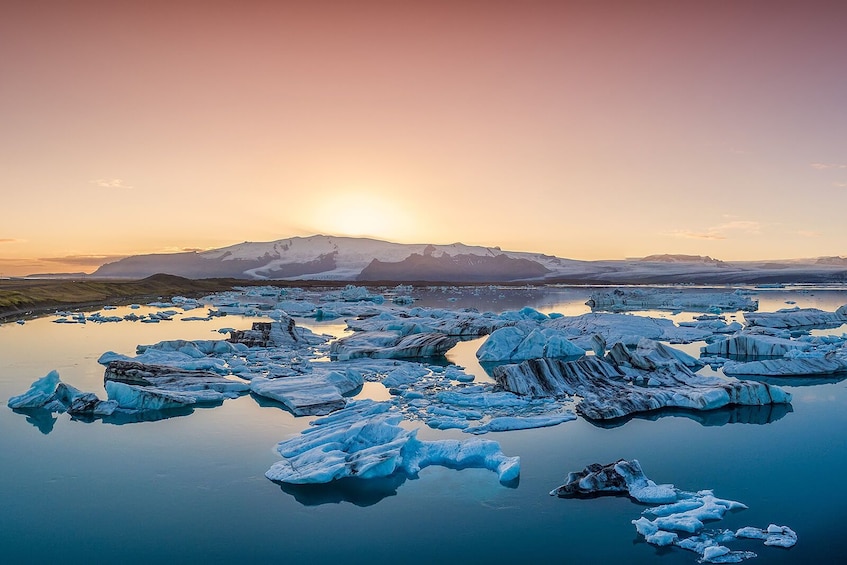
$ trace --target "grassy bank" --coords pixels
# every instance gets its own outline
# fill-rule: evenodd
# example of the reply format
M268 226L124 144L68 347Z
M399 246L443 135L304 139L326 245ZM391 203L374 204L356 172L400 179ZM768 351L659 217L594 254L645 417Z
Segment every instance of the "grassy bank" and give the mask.
M104 305L118 305L170 298L177 295L197 297L251 283L234 279L205 279L195 280L169 275L156 275L140 280L36 280L22 279L0 280L0 321L34 316L59 309L79 309L88 307L95 308Z

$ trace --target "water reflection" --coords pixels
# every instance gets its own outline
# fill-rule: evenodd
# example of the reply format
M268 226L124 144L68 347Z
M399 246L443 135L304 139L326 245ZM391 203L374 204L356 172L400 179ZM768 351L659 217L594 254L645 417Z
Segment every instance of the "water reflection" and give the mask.
M26 421L36 427L42 434L47 435L52 431L58 418L53 412L45 409L36 408L34 409L13 409L14 412L18 414L22 414L26 416Z
M409 478L401 472L388 477L371 479L351 478L344 478L324 484L312 484L298 485L275 482L282 491L294 497L296 501L305 506L317 506L325 504L338 504L342 502L348 502L360 507L365 507L374 505L386 498L397 495L397 489Z
M696 422L703 426L723 426L729 424L748 424L765 425L777 421L793 411L791 404L766 404L768 405L738 406L732 406L706 411L695 411L676 408L672 408L643 413L634 414L611 420L594 420L586 418L588 422L599 428L610 429L621 427L633 419L653 421L668 417L682 417Z
M736 378L756 381L771 385L782 386L802 387L831 384L837 384L847 379L847 371L826 376L811 376L807 377L801 376L771 376L749 375L735 375Z

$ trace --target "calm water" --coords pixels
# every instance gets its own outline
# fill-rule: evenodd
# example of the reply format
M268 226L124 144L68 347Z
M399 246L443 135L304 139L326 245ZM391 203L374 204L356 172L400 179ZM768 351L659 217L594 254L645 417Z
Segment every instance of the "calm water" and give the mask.
M718 496L744 502L750 509L728 515L714 527L732 529L748 525L786 524L798 532L800 542L791 550L768 548L754 541L729 545L760 554L752 563L837 563L847 550L841 524L847 516L847 489L842 471L847 467L847 383L837 380L816 384L788 383L794 398L791 412L772 414L770 423L721 423L734 420L766 422L761 413L719 412L697 419L681 416L631 420L609 430L579 420L551 428L486 435L500 442L505 454L522 456L521 480L517 488L505 488L489 470L428 468L415 480L283 489L262 475L277 459L274 444L300 431L309 421L273 407L261 407L250 395L168 420L120 425L71 421L67 415L35 423L5 407L5 400L26 390L32 381L57 368L64 382L102 395L102 369L95 361L107 349L133 355L136 345L168 339L215 339L219 327L248 327L253 320L231 316L207 322L182 322L61 325L48 318L0 326L0 518L0 545L4 563L61 561L66 563L231 562L299 561L308 563L393 561L399 563L465 562L472 563L696 563L696 555L676 548L659 550L641 541L630 523L645 508L623 497L568 501L547 495L569 473L590 463L637 457L650 478L688 490L713 489ZM423 291L417 304L499 311L530 305L546 312L583 313L590 289L499 289L450 301L451 293ZM786 307L786 300L831 311L847 302L847 290L771 289L759 291L761 311ZM476 345L465 343L447 357L484 377L473 357ZM420 437L469 439L467 434L421 429ZM658 314L688 320L692 314ZM844 327L826 333L842 334Z

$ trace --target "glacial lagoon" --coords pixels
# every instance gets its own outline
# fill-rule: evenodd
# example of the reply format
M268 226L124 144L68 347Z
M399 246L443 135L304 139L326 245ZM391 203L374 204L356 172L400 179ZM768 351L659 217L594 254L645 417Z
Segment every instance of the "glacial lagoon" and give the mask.
M764 379L792 393L791 407L737 407L701 413L678 411L654 413L602 425L580 418L551 427L486 434L508 455L522 458L519 483L502 485L490 470L426 467L416 478L396 477L366 481L343 480L325 485L279 485L263 475L277 461L276 444L301 432L315 416L296 417L277 404L246 395L209 407L162 415L162 420L134 422L77 421L65 414L15 413L4 404L55 368L65 382L103 397L103 366L96 361L106 350L133 356L137 346L172 339L223 339L220 328L248 329L263 313L182 322L205 309L177 313L172 321L69 324L54 323L55 315L0 326L0 434L2 489L0 500L0 536L5 562L144 563L155 561L207 563L293 561L314 563L431 562L504 563L697 563L697 555L674 547L658 548L646 543L631 524L647 506L623 497L564 499L548 495L573 471L622 459L638 459L649 478L689 491L711 489L719 497L742 502L749 508L731 512L708 527L733 530L746 526L789 525L800 537L793 549L765 547L757 540L737 540L730 547L759 554L748 563L835 563L847 550L847 540L839 533L847 502L842 470L847 466L847 375L823 378L772 377ZM498 313L525 307L572 316L591 311L585 303L593 289L568 287L508 288L415 288L415 307L471 308ZM847 303L845 287L749 288L762 313L794 306L832 311ZM485 338L461 342L446 355L446 362L461 364L481 382L492 382L473 355ZM297 318L298 324L317 332L343 336L344 321ZM416 421L420 440L470 439L459 430L433 430ZM357 397L383 400L390 397L380 383L367 382ZM653 310L633 313L688 322L696 313ZM102 311L103 315L149 314L162 308L145 306ZM847 327L811 330L816 335L843 335ZM703 342L674 346L696 357ZM743 321L743 312L724 312L728 321Z

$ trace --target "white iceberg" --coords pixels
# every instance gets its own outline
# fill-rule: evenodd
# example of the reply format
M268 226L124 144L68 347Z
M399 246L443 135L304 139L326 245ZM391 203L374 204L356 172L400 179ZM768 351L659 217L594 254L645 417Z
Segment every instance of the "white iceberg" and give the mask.
M591 294L586 304L594 310L619 311L634 310L708 311L731 311L744 310L753 311L758 308L758 302L747 295L739 292L717 292L682 290L658 288L618 288L611 290L597 291Z
M523 360L542 357L564 358L584 355L585 350L575 345L568 340L565 332L551 328L540 328L520 326L516 325L497 329L489 336L476 353L477 358L482 362L503 362Z
M317 370L298 376L272 378L254 377L250 383L250 390L255 394L281 402L297 416L308 415L325 415L345 407L347 401L343 396L362 386L364 381L361 373L352 369L344 371L327 371Z
M620 346L614 359L618 366L592 356L569 362L553 359L532 359L516 365L505 365L494 368L494 379L506 390L521 395L543 397L578 396L582 398L576 409L584 417L595 420L615 419L636 413L668 408L682 408L694 410L710 410L730 405L761 405L790 402L792 396L777 387L752 381L742 381L696 375L681 363L664 365L651 369L652 365L638 366L640 359L631 355L627 358L628 350ZM633 380L640 380L649 386L637 385ZM623 359L627 359L630 367L623 366Z
M392 411L390 404L364 400L350 403L347 408L313 422L313 426L293 438L278 444L277 450L283 459L272 466L266 473L266 477L274 481L293 484L324 483L347 477L369 478L386 477L400 472L414 478L422 468L431 465L442 465L456 468L469 467L483 467L497 472L501 482L507 483L517 479L520 471L519 457L505 457L496 442L476 439L462 442L455 440L423 441L417 439L415 430L407 430L399 426L403 416Z
M802 327L825 326L838 326L847 322L847 303L833 312L828 312L813 308L793 308L764 313L745 313L745 321L750 326L757 326L788 329Z

